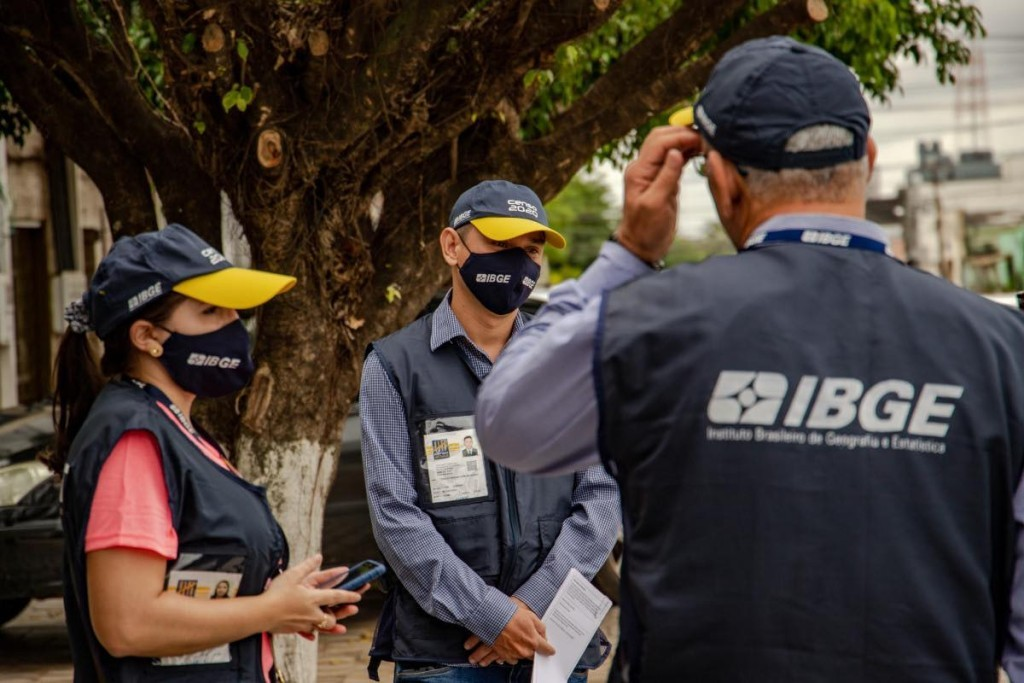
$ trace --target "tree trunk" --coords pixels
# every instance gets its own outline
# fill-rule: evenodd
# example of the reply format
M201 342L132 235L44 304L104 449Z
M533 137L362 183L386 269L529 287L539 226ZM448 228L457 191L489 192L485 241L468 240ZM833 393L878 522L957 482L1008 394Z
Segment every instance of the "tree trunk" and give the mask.
M290 261L297 236L332 231L328 221L314 221L301 210L302 201L274 201L274 210L255 210L244 218L252 225L276 227L263 242L253 245L253 267L298 275L298 286L259 309L257 322L258 334L254 353L257 369L252 382L239 399L240 415L234 453L239 468L250 481L267 487L269 505L288 538L292 565L320 551L325 503L334 477L342 432L351 397L343 389L355 385L358 370L333 314L326 310L318 290L322 277L316 272L317 264L307 268L304 261ZM289 634L275 636L275 663L286 681L316 681L317 644Z
M237 461L242 472L261 472L254 482L268 487L268 498L275 515L288 537L292 564L320 551L324 508L334 474L340 432L334 443L323 443L316 439L301 439L284 442L272 442L246 431L237 442ZM275 664L286 681L315 681L317 672L317 644L295 635L274 635ZM339 416L338 425L344 424Z

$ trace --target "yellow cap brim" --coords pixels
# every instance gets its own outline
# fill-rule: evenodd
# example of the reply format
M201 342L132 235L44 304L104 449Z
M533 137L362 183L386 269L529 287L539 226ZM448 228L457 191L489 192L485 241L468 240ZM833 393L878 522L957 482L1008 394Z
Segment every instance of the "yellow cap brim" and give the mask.
M693 126L694 122L694 114L692 105L678 110L671 114L668 120L670 125L676 126L689 127Z
M504 241L535 232L546 232L546 243L559 250L566 246L566 240L560 233L537 222L529 219L514 217L496 216L490 217L473 218L470 222L486 237L496 241Z
M174 291L207 304L234 309L249 309L263 304L275 296L291 289L296 283L295 277L262 271L235 267L231 267L183 281L173 287Z

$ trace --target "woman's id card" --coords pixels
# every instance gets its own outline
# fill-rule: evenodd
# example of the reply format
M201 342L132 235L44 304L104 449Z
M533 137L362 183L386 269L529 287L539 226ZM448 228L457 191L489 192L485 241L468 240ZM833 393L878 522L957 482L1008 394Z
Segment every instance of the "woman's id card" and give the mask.
M244 557L202 555L198 553L181 553L180 557L168 573L166 590L197 599L230 599L236 596L243 575ZM163 657L156 660L155 664L162 666L175 666L231 662L229 644L224 644L216 647L186 655Z

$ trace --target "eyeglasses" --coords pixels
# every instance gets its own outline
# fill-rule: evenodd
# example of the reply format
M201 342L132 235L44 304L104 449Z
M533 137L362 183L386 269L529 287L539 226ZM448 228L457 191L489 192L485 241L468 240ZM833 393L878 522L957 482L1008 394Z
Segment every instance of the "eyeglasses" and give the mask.
M694 165L694 171L700 176L706 178L708 177L707 163L707 152L703 152L690 158ZM748 175L748 171L743 167L736 165L736 169L740 176L746 178Z
M694 170L700 177L707 177L707 167L706 169L707 160L706 153L701 153L690 158L694 165Z

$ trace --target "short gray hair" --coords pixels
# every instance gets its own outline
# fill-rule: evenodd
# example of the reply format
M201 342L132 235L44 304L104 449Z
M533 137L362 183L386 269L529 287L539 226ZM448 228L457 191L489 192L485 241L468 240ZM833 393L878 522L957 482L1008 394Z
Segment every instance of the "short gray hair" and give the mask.
M866 153L862 158L819 169L784 169L776 171L744 167L747 172L746 183L751 195L764 202L773 204L797 199L830 203L840 203L848 200L857 193L862 193L868 181L868 163ZM787 152L810 152L851 146L854 142L853 133L844 127L831 124L821 124L801 129L791 136L784 147Z

